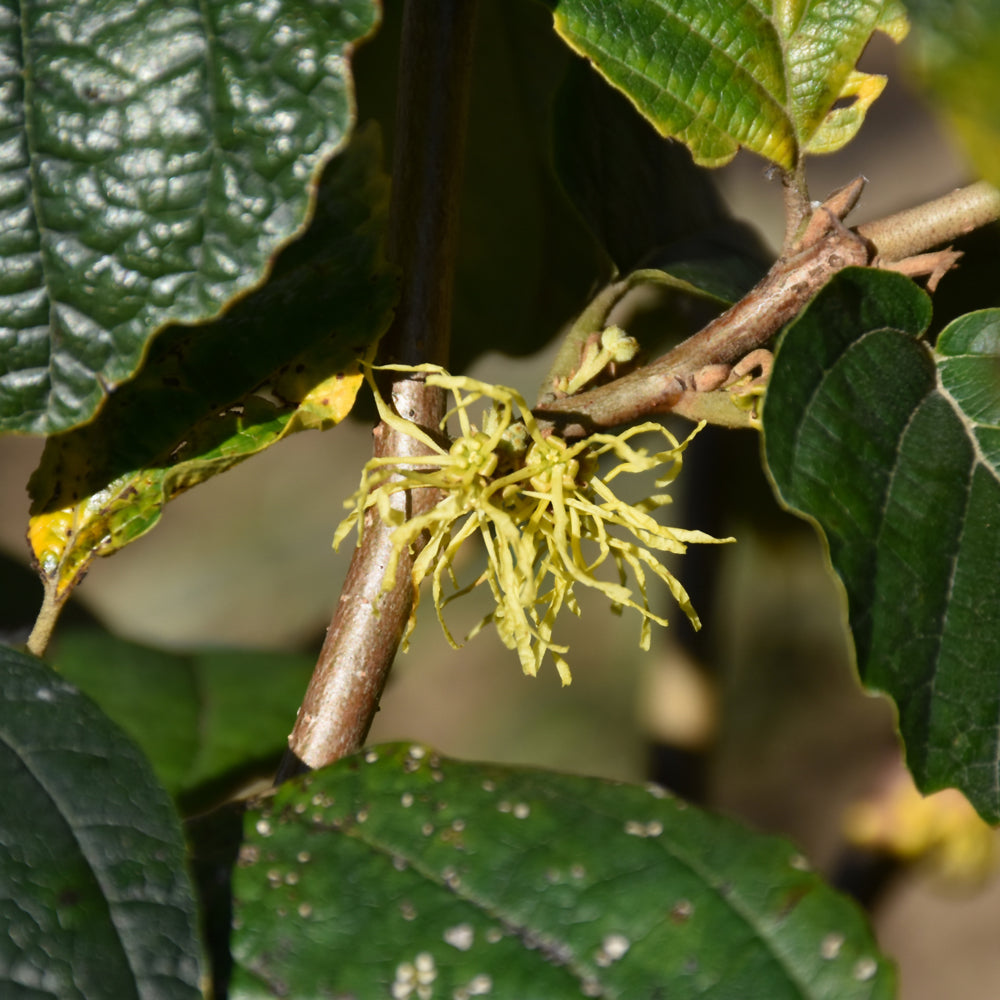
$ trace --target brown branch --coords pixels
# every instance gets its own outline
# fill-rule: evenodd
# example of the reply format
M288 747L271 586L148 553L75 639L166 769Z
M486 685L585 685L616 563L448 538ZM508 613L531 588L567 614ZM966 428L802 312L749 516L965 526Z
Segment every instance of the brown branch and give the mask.
M615 426L671 409L689 387L691 375L712 364L732 364L765 342L804 307L807 302L835 273L847 266L868 264L869 256L867 244L843 227L834 229L810 247L791 258L779 260L760 283L741 300L702 329L656 361L609 384L546 404L538 411L549 419L559 412L576 422L563 430L572 435L577 425L587 428Z
M613 382L575 395L546 401L536 409L541 418L560 421L561 433L572 437L596 428L617 426L656 413L670 411L692 388L694 374L711 365L730 365L770 340L836 273L848 266L864 266L874 263L895 265L911 256L1000 217L1000 194L987 184L975 184L912 210L849 230L839 220L857 200L853 184L836 192L814 215L808 227L805 247L777 261L762 281L741 300L687 340L648 365Z
M370 727L412 607L413 587L410 575L411 561L405 554L399 558L395 587L383 592L383 576L393 549L389 531L373 510L367 513L362 542L354 553L330 627L289 741L290 759L285 759L279 781L307 767L320 767L360 748ZM412 379L399 379L392 388L392 404L422 426L436 426L443 413L441 394ZM383 423L375 427L375 453L380 456L418 454L422 451L414 438L394 431ZM408 518L428 511L439 499L433 491L424 490L411 494L398 494L405 502Z
M410 364L447 361L458 210L470 76L475 0L408 0L403 29L390 222L390 256L402 269L401 295L395 321L380 349L380 360ZM382 580L392 547L389 530L377 516L368 515L361 545L356 550L316 667L293 730L278 782L306 769L323 766L361 747L367 734L412 607L411 554L399 557L396 587L383 593ZM416 377L394 372L383 393L398 413L434 433L444 413L443 395ZM375 456L421 454L421 445L383 423L374 432ZM439 499L430 490L400 495L410 517L429 509Z
M943 244L1000 218L1000 191L984 181L951 192L945 196L876 221L856 226L857 233L873 245L882 261L893 262L919 254L932 247Z

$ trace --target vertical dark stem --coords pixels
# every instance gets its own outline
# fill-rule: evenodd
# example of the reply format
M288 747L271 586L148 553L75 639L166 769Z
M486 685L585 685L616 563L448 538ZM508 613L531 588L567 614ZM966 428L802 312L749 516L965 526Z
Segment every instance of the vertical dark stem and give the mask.
M390 243L390 256L402 268L403 280L396 323L381 347L381 360L410 364L430 361L444 365L448 358L453 282L458 226L458 200L462 175L476 0L438 0L431 4L408 0L403 25L394 153Z
M475 0L408 0L403 26L390 220L390 254L401 270L401 295L395 321L380 348L381 361L447 363L460 188L471 66ZM399 561L395 587L383 593L382 580L392 547L387 528L372 514L366 521L362 544L355 551L327 636L289 742L289 751L277 777L279 781L305 769L323 766L359 748L365 739L412 608L411 556L404 554ZM443 415L443 396L416 377L395 373L382 390L399 414L435 432ZM375 455L420 454L417 442L381 423L374 432ZM402 497L410 517L430 508L439 498L425 489Z

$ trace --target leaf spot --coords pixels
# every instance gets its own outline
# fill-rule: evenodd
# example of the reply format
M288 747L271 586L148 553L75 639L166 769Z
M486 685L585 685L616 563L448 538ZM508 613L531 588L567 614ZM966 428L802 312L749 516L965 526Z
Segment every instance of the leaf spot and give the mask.
M459 988L453 992L453 1000L464 1000L476 996L483 996L488 994L492 991L493 983L492 978L483 972L474 977L464 988Z
M433 957L429 952L420 952L412 963L408 962L399 963L391 989L391 996L396 1000L407 1000L414 995L420 1000L430 1000L433 994L432 985L437 976L437 972Z
M689 900L685 899L681 899L670 909L670 918L674 923L681 924L685 923L693 916L694 910L694 904Z
M836 932L831 932L824 937L821 942L820 949L821 957L827 960L832 960L838 957L840 953L845 940L844 934Z
M255 829L258 835L262 837L267 837L271 835L272 829L270 822L265 818L260 818L255 825Z
M641 838L656 837L662 834L663 830L663 826L661 822L657 820L652 820L646 823L635 820L628 820L624 826L624 831L627 835L636 836Z
M443 937L446 943L460 951L467 951L472 948L475 938L475 933L473 927L468 923L461 923L448 928L444 932Z
M855 964L853 971L853 975L855 979L861 982L867 981L873 978L877 971L877 963L873 958L867 957L858 960Z
M515 818L520 819L524 819L528 817L531 811L530 806L526 803L520 802L513 806L512 812Z
M595 953L595 962L598 966L606 968L623 957L630 950L631 942L627 937L619 933L613 933L605 936L600 947Z
M406 792L401 796L400 800L402 807L409 808L414 804L414 797L412 793Z
M240 867L249 867L258 861L260 857L260 852L257 846L250 844L242 844L239 850L238 857L238 863Z
M417 955L414 963L416 970L418 983L422 985L430 985L436 979L437 973L435 960L429 952L424 951Z

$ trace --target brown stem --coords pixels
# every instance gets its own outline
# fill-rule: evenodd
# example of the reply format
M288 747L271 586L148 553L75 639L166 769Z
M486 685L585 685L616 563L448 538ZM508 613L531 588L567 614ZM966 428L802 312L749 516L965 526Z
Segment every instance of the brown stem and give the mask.
M565 337L541 387L537 405L541 406L559 397L554 387L562 380L572 377L580 363L581 352L586 341L592 334L603 329L612 310L632 285L627 278L608 285L599 292L578 317Z
M352 559L337 606L308 689L289 740L290 756L283 765L279 781L305 768L321 767L360 748L368 732L412 608L413 590L410 574L412 560L405 553L399 558L394 588L383 591L383 575L393 550L390 533L374 511L368 511L361 542ZM436 426L443 413L442 395L413 379L399 379L392 389L392 406L421 426ZM424 451L416 440L381 423L374 430L376 456L420 454ZM429 510L440 498L431 490L396 495L403 500L408 518Z
M401 293L395 321L381 347L380 360L409 364L447 361L459 196L470 77L475 0L408 0L403 27L390 223L390 255L401 268ZM395 587L383 593L382 580L392 547L389 530L376 515L367 518L362 543L356 550L316 667L293 730L278 782L304 769L324 766L362 746L412 608L411 555L404 553L399 560ZM434 433L445 411L442 392L426 386L421 378L395 372L387 382L386 397L398 413ZM382 423L374 432L375 456L422 454L420 443ZM411 517L429 509L439 499L429 490L401 495Z
M671 409L685 394L694 373L712 364L731 364L767 342L838 272L847 266L864 266L876 259L880 263L893 263L1000 218L1000 193L986 183L977 183L905 212L849 230L838 219L857 199L851 184L835 194L813 219L823 222L821 213L828 215L827 233L790 257L780 258L761 282L741 300L693 336L647 366L606 385L569 397L547 401L537 409L540 416L562 421L562 432L571 437L595 428L612 427Z
M788 260L779 260L764 278L745 297L702 329L656 361L607 385L550 403L539 409L547 418L561 412L584 427L611 427L670 409L687 387L690 375L711 364L731 364L763 344L789 321L836 272L847 266L867 264L869 257L868 246L847 228L835 228L807 249Z
M804 171L803 162L800 158L795 168L790 171L782 171L781 178L785 216L785 230L783 244L785 251L794 245L810 215L810 206Z
M57 582L45 578L44 585L43 602L26 644L27 651L38 657L43 657L47 648L68 593L59 594Z
M873 222L856 227L859 235L871 243L882 261L893 262L918 254L932 247L947 243L1000 217L1000 191L984 181L951 192L937 199Z

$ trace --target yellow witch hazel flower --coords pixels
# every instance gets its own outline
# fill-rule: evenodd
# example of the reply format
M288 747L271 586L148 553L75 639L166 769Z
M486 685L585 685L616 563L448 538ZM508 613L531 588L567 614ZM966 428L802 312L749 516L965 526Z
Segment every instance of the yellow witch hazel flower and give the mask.
M696 629L701 625L684 588L659 560L657 553L684 553L687 544L721 541L702 532L661 526L652 515L671 498L659 492L634 504L618 499L610 484L621 476L653 472L658 491L670 483L681 469L683 451L699 428L681 443L659 423L642 423L617 434L595 433L572 444L542 431L522 396L513 389L449 374L435 365L385 366L389 370L425 373L426 383L449 391L454 402L442 425L455 416L461 432L446 450L418 427L392 411L379 395L369 366L366 370L383 421L424 444L434 453L427 456L375 458L366 464L358 491L345 505L352 511L335 532L335 548L356 526L360 537L365 512L373 507L392 532L394 555L382 582L386 591L394 586L399 556L425 534L426 542L413 563L414 605L409 627L413 626L421 581L429 576L439 621L451 646L459 648L443 617L448 602L486 582L497 607L467 635L468 640L491 620L506 647L516 650L525 673L535 676L546 653L551 654L564 685L571 682L566 646L553 641L553 626L563 606L580 615L574 591L578 584L605 594L616 612L631 607L641 614L640 647L649 649L651 621L665 626L669 622L649 609L646 573L661 579ZM452 566L462 544L477 535L485 547L487 566L478 578L462 588ZM390 502L394 493L423 488L442 490L443 498L431 511L408 520ZM657 434L668 447L654 453L631 442L643 434ZM597 572L608 562L617 570L618 583L600 578ZM480 429L471 421L470 409L485 406ZM628 584L630 572L639 598Z

